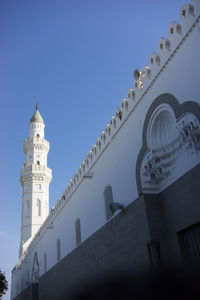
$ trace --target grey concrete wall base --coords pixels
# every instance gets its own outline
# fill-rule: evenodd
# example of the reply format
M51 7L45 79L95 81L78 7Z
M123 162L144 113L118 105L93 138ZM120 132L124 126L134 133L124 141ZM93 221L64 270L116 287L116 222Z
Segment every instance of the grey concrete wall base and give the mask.
M150 265L146 243L150 239L146 215L146 211L143 196L138 198L123 211L113 218L108 221L105 225L68 255L64 258L55 266L40 278L40 287L39 291L40 299L44 300L63 299L73 291L79 289L89 282L99 277L108 275L116 271L122 271L126 272L135 270L150 269Z
M172 257L177 261L182 262L182 259L178 242L177 235L178 232L191 226L196 223L200 222L200 204L199 200L200 190L200 186L199 182L200 176L200 163L190 171L176 181L160 194L161 202L165 220L167 228L167 232L169 237L168 240L170 243L170 247L173 252Z
M24 290L24 291L14 298L14 300L39 300L39 285L38 283L34 283L30 285Z
M199 201L200 189L199 181L200 175L200 165L198 165L191 170L158 195L144 194L144 200L146 209L147 219L151 240L159 240L161 253L161 260L163 266L182 264L182 259L177 237L177 233L182 230L187 228L200 221L200 205Z

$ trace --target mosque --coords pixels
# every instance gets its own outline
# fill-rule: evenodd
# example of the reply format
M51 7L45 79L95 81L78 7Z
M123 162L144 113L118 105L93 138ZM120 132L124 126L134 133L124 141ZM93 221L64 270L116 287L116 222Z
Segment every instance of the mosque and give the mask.
M160 39L157 52L150 55L148 66L134 72L134 88L128 89L127 98L122 99L120 107L105 128L74 175L58 200L49 212L49 187L52 177L52 170L48 168L47 159L49 144L44 135L45 124L37 106L29 124L29 135L24 142L25 162L21 168L20 179L23 191L22 202L21 237L18 262L12 271L11 299L20 300L41 300L66 299L74 288L93 278L116 271L123 272L160 269L171 264L181 265L200 261L200 204L199 200L200 190L200 83L200 0L192 0L193 4L187 4L181 7L179 19L181 24L173 22L169 25L168 37Z

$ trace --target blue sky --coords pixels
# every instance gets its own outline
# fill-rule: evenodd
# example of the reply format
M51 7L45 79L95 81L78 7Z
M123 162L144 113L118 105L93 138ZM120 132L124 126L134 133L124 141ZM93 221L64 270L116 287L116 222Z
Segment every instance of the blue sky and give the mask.
M22 191L19 179L20 170L24 161L23 142L28 135L28 125L35 108L35 102L39 101L39 110L42 115L46 125L46 138L50 143L50 150L48 158L48 166L52 168L53 178L50 188L50 207L54 204L63 191L101 132L114 113L122 98L126 98L128 89L133 87L133 73L136 68L140 69L147 64L151 52L157 51L158 40L162 37L167 37L169 23L174 20L178 21L180 6L188 2L184 0L170 0L166 1L154 0L43 0L0 0L0 64L1 142L0 205L0 266L9 280L11 268L17 263L20 234L21 214L21 199ZM8 295L3 298L8 300Z

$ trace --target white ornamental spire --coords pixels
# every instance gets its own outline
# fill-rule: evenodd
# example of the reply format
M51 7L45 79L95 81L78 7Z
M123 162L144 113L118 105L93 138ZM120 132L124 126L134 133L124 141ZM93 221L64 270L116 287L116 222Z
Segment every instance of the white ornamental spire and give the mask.
M44 138L44 131L45 125L42 117L39 111L38 110L38 102L36 102L36 109L30 121L29 128L29 138L31 138L35 136L39 137Z

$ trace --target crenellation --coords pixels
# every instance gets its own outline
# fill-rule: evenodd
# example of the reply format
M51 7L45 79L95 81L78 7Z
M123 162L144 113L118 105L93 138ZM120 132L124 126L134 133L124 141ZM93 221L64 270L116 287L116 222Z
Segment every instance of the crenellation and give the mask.
M70 183L70 191L73 191L73 180L71 178Z
M105 145L106 141L106 135L104 131L102 131L100 135L101 142L102 141L104 142L101 144Z
M77 170L75 174L75 176L78 183L80 178L79 174L79 170Z
M118 107L116 110L115 116L116 114L117 119L121 121L123 116L122 112Z
M136 91L138 98L140 96L141 92L141 91L143 88L143 84L141 79L136 80L134 81L134 85L135 93Z
M85 161L83 161L81 165L81 167L83 171L84 174L85 170Z
M97 138L96 143L97 148L98 150L98 154L101 150L101 142L100 138Z
M168 39L178 38L177 37L177 35L180 39L181 37L182 32L181 28L181 24L177 22L174 21L170 23L168 30Z
M121 106L122 110L126 113L128 110L129 104L127 99L123 98L121 102Z
M172 51L174 51L177 47L177 46L181 40L182 38L182 31L181 24L178 23L174 21L172 22L171 22L169 27L168 30L168 38L170 41L171 52Z
M82 171L82 167L80 166L78 171L81 178L83 172Z
M128 91L127 99L131 101L131 100L134 101L135 99L135 93L134 89L130 88Z
M149 64L151 69L151 73L152 79L155 77L158 72L160 68L160 55L154 52L152 52L149 58Z
M73 184L76 185L77 179L75 174L73 177Z
M64 192L65 198L65 200L68 196L68 192L67 187Z
M107 124L105 130L106 133L109 137L111 134L111 128L110 124Z
M151 68L148 66L144 66L142 69L141 73L141 77L143 80L143 82L145 78L151 79Z
M113 130L117 129L116 128L116 117L114 116L112 116L110 120L110 124Z
M162 37L159 41L158 46L158 53L160 57L160 69L162 69L162 68L165 64L169 57L171 53L170 42L171 41L167 39Z
M140 71L137 69L135 69L134 72L134 80L136 81L140 79L140 75L141 75Z
M78 184L80 180L79 172L78 171L75 173L77 184Z
M92 151L96 157L97 151L97 145L93 144L92 149Z
M194 11L194 6L191 4L186 4L182 6L180 11L179 20L181 21L182 25L182 30L183 34L187 34L186 33L189 29L192 24L193 24L195 20Z
M88 169L89 161L88 157L86 156L85 160L85 164L86 170Z
M134 89L136 94L137 100L140 97L143 89L143 83L141 75L141 72L137 69L135 69L134 74Z
M89 160L91 163L93 159L93 154L91 149L88 154Z
M150 82L151 78L151 68L148 66L144 66L142 69L141 73L140 74L140 79L142 82L143 86L143 90L145 90L148 86Z
M163 37L159 40L158 49L159 54L163 56L163 54L169 54L170 48L170 41L167 39Z
M197 17L200 13L200 0L191 0L194 4L195 2L195 17Z

